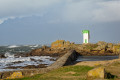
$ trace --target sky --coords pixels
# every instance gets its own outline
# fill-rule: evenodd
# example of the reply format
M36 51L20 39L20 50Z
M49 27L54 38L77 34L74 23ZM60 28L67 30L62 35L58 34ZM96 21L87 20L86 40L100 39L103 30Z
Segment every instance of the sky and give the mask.
M64 40L74 42L80 44L82 44L83 41L82 30L90 30L90 43L95 43L99 41L102 41L116 43L120 43L120 39L119 35L120 29L120 0L0 0L0 45L15 45L38 44L51 44L51 42L58 40Z

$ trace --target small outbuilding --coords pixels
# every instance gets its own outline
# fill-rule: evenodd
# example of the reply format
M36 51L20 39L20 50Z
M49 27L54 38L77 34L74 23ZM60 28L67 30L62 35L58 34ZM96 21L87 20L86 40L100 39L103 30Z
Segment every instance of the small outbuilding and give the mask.
M90 35L90 31L88 30L82 30L83 36L83 43L89 43Z

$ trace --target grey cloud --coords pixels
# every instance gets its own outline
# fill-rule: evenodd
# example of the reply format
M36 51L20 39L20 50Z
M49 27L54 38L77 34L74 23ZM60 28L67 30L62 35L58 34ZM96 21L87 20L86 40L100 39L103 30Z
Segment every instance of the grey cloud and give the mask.
M46 14L49 16L54 16L48 22L53 23L56 21L59 22L79 22L83 21L86 22L90 21L97 22L102 22L119 21L120 19L120 0L0 0L0 24L9 19L12 19L11 16L16 18L17 16L18 18L23 16L23 17L35 15L42 16L44 17L45 13Z
M112 1L112 0L108 2L104 2L98 3L98 6L101 7L93 11L94 18L92 19L95 21L96 21L100 22L98 21L103 22L107 22L116 21L120 21L120 1Z
M35 15L39 15L37 14L42 15L47 12L47 10L50 6L54 6L53 5L58 3L60 0L0 0L0 23L2 23L7 20L11 18L11 16L16 17L24 16Z
M100 0L102 1L94 0L89 1L91 0L83 0L85 1L81 0L83 1L75 3L70 3L66 5L65 6L63 13L63 15L66 21L70 21L71 22L75 21L75 22L79 21L78 22L82 21L86 21L86 22L90 21L97 22L104 22L119 21L120 19L120 1L118 0L107 0L109 1L105 0Z

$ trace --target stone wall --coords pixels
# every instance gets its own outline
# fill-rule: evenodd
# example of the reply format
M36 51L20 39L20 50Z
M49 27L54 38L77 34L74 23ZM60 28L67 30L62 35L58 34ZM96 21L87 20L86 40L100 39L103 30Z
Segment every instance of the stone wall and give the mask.
M48 72L54 69L56 69L61 67L72 63L73 60L74 62L77 58L77 52L74 50L70 50L72 51L69 51L64 55L61 57L55 62L46 68L32 69L27 69L16 71L4 72L0 72L0 79L9 79L20 78L28 76L32 76L36 74L40 74ZM18 75L19 73L20 75L21 76Z
M46 68L51 69L56 69L65 65L69 65L70 64L77 59L77 55L78 55L76 51L74 50L67 52L64 56L60 57L57 61L48 67Z

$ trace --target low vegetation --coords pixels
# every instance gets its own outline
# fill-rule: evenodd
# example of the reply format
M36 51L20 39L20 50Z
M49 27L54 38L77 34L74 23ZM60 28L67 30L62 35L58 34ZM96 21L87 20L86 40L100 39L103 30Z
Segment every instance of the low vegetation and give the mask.
M27 77L19 79L14 79L17 80L85 80L87 76L87 72L92 69L93 69L93 67L83 66L65 66L67 67L62 67L58 69L52 71L45 74L39 74L31 77Z
M79 65L74 65L72 66L65 66L55 70L49 72L44 74L39 74L31 77L27 77L19 79L13 79L16 80L86 80L88 71L94 68L94 67L85 66ZM103 65L100 65L105 67L105 71L109 74L105 80L120 80L120 62L118 61L116 61L109 64Z

